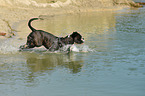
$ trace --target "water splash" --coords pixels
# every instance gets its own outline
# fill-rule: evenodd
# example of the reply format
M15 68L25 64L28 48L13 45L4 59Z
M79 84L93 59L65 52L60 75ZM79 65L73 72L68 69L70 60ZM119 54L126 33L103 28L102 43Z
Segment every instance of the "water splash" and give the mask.
M0 54L9 54L9 53L13 54L18 52L18 50L17 46L13 40L7 40L2 42L1 43L0 50Z
M76 52L89 52L94 51L86 45L85 44L81 45L77 45L73 44L75 45L71 46L71 51Z
M71 51L72 52L90 52L95 51L87 46L88 45L83 44L79 45L80 44L76 44L72 45L67 45L63 47L56 51L52 52L48 51L44 51L44 48L42 52L42 49L41 52L48 53L67 53ZM45 48L45 50L46 50L46 49ZM37 51L38 51L38 50L37 49ZM40 50L39 49L39 51L40 51ZM35 52L36 52L36 51L35 50Z
M19 51L19 46L23 44L24 41L23 40L19 40L12 38L11 39L3 40L0 41L0 45L1 43L0 48L0 54L17 54ZM73 45L67 45L62 48L61 48L57 51L53 52L55 53L66 52L72 51L73 52L89 52L94 51L86 45L84 44L79 45L81 44L75 44ZM27 49L23 51L27 51L31 53L31 52L40 53L51 53L51 52L47 50L47 49L42 46L42 47L35 48L31 49Z

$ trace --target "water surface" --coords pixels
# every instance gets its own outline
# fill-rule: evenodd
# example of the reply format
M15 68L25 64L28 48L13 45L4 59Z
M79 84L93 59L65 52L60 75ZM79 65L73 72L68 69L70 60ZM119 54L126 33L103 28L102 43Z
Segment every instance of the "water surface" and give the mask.
M145 96L145 55L145 29L144 25L145 17L145 8L139 9L127 9L119 11L114 12L108 11L102 12L86 13L71 15L64 15L60 16L50 17L45 16L45 19L42 21L34 21L33 26L38 29L42 29L50 32L58 36L65 36L70 34L74 31L79 31L85 39L85 45L75 45L71 53L70 54L62 53L50 53L44 48L36 48L32 50L21 52L18 51L18 47L26 42L26 38L30 31L30 30L27 26L27 21L21 21L15 24L14 23L14 28L19 31L16 36L5 41L0 39L0 94L3 96Z

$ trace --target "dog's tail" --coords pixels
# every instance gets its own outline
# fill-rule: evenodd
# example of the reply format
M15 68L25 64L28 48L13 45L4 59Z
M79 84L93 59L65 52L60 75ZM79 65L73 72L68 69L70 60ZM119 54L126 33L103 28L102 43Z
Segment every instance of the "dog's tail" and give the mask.
M31 22L34 20L38 20L40 18L33 18L29 20L28 24L29 28L33 31L36 31L36 29L31 26Z

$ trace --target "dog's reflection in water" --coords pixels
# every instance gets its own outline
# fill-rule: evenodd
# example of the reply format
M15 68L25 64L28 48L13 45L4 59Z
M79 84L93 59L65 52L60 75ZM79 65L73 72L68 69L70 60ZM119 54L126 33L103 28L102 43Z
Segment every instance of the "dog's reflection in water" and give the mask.
M67 73L71 74L75 74L81 72L83 65L83 59L82 61L80 57L80 60L77 60L77 57L74 56L77 56L72 53L70 54L65 54L49 53L45 54L42 56L37 56L36 53L32 53L28 55L26 55L26 57L27 61L26 59L27 66L29 70L28 75L27 73L27 77L26 77L29 82L32 82L36 79L33 77L37 77L42 75L40 74L47 74L51 75L54 72L61 69L62 70L66 70L61 72L66 72L67 70Z

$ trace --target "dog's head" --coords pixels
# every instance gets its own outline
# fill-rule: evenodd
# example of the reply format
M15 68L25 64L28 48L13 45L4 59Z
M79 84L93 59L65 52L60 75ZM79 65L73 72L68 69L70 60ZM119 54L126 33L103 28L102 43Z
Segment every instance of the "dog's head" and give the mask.
M84 38L82 38L82 36L77 32L73 32L70 36L72 39L73 37L73 42L79 44L85 43L84 42Z
M75 44L80 44L84 43L84 38L82 38L82 36L77 32L73 32L72 34L65 37L62 41L63 43L68 44L72 44L77 43Z

